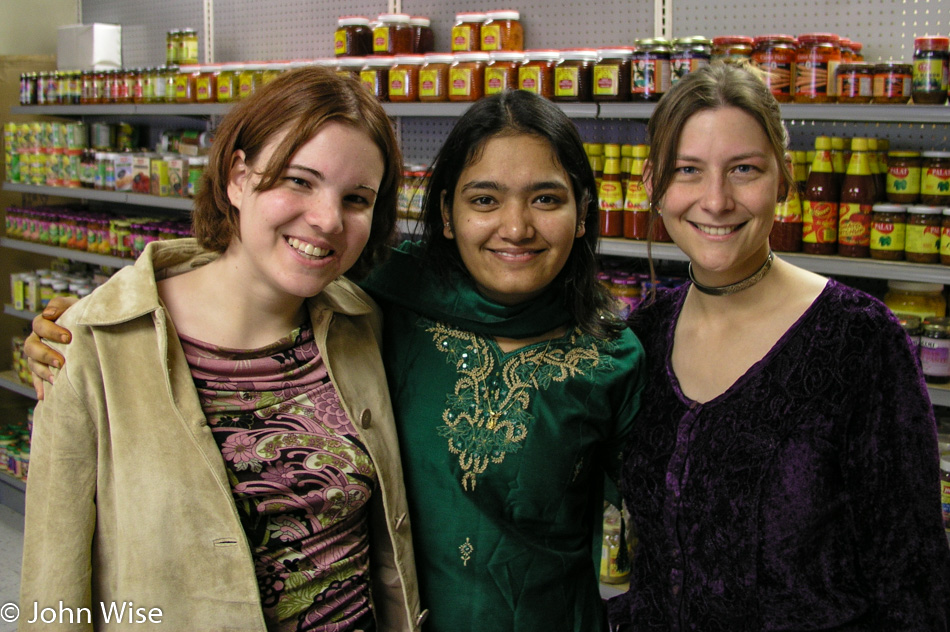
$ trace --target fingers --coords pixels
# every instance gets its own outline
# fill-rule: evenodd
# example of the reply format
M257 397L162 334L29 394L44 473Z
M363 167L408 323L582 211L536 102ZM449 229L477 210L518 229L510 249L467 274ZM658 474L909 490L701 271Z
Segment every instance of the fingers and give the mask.
M45 382L34 374L32 378L33 387L36 393L37 399L41 401L44 399L44 386Z
M53 384L53 376L49 367L59 368L63 366L64 360L63 356L48 346L33 332L27 338L24 345L24 353L27 357L28 365L34 376L34 382L36 378Z

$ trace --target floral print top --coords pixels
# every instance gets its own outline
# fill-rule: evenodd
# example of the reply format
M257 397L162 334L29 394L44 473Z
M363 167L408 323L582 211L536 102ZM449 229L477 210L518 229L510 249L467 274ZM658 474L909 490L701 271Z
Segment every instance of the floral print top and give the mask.
M180 336L204 412L224 460L235 501L254 559L265 618L270 630L335 632L373 629L369 580L368 502L377 482L373 464L354 427L343 409L308 324L265 348L250 350L225 349Z

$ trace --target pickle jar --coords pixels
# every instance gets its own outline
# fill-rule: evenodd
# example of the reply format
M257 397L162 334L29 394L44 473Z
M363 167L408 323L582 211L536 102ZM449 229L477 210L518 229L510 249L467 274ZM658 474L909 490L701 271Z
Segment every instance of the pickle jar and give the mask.
M395 57L379 55L366 57L364 65L360 72L360 81L364 88L377 97L381 102L385 102L389 101L389 72L395 62Z
M176 29L173 29L166 32L166 65L176 65L179 63L180 35L180 30Z
M795 57L797 53L798 41L790 35L759 35L752 39L752 62L764 73L763 78L778 103L790 103L793 97L792 88L795 84Z
M424 62L419 70L418 85L418 96L420 102L443 102L448 100L448 76L449 68L453 61L453 55L446 53L428 53L423 56Z
M377 23L373 30L373 54L378 55L389 56L413 54L413 31L410 23L411 15L399 13L385 13L378 16Z
M928 104L941 105L947 102L948 82L948 61L950 61L950 38L941 36L922 36L914 39L915 47L913 61L912 84L912 96L914 104Z
M912 93L912 81L913 65L901 62L889 61L875 65L872 98L872 103L885 104L905 104L910 101Z
M187 28L180 31L179 47L177 63L181 65L197 64L199 60L198 37L196 30L191 28Z
M670 57L671 86L687 75L709 64L711 60L711 40L701 36L692 36L690 37L678 38L674 40L671 48Z
M524 36L523 27L520 21L520 12L511 10L503 10L486 12L486 20L480 30L480 49L487 52L500 50L521 51L524 47Z
M597 58L597 50L589 49L570 49L561 51L560 58L555 67L554 88L553 100L564 102L589 102L593 101L591 88L593 67Z
M670 63L670 51L665 40L657 38L639 40L631 60L631 78L630 82L631 100L636 101L658 101L669 88L671 80Z
M238 84L237 99L239 100L247 98L257 90L262 83L263 75L265 64L261 62L250 62L244 64L238 76Z
M950 206L943 209L942 215L941 232L939 243L940 263L944 265L950 265Z
M888 202L896 204L916 204L919 200L921 184L921 153L914 151L892 151L887 153L886 195Z
M754 37L732 35L730 36L717 36L712 39L712 51L711 55L712 61L735 61L733 62L751 61L754 44Z
M939 259L939 241L942 228L942 207L919 205L912 205L907 207L907 215L905 245L905 258L908 262L917 263L937 263Z
M192 103L196 102L196 83L200 67L195 65L183 65L178 68L177 75L175 79L175 101L178 103Z
M164 72L165 93L164 102L169 103L173 103L177 101L177 84L179 71L179 67L176 65L171 66L166 66Z
M341 76L352 77L359 80L361 71L366 64L366 60L373 56L367 57L343 57L338 59L336 63L336 73Z
M334 52L337 57L350 56L366 56L373 53L373 32L370 26L369 18L362 16L343 16L337 19L337 25L334 35Z
M904 256L906 228L906 210L904 206L896 204L887 204L879 203L872 206L870 238L870 256L874 259L893 261L903 260Z
M923 322L921 329L920 346L920 357L921 369L927 383L945 384L950 383L950 318L926 318Z
M423 55L399 55L394 58L394 63L388 74L388 94L390 102L414 102L419 100L419 73L425 59Z
M237 97L239 82L239 75L243 65L239 63L224 63L219 65L219 70L216 85L217 92L216 97L216 102L228 103L234 101Z
M525 58L518 70L518 89L534 93L549 99L554 97L554 83L555 67L560 57L560 52L556 50L531 50L525 52Z
M630 84L633 49L628 47L597 49L598 59L594 66L592 88L594 102L613 102L630 100Z
M449 101L465 102L476 101L484 95L485 80L484 75L486 66L489 61L489 54L485 52L462 52L453 54L454 60L449 69Z
M920 200L921 204L937 206L950 206L950 152L938 151L927 151L921 153L921 183Z
M840 41L838 35L831 33L808 33L797 36L799 44L796 53L794 101L798 103L830 103L836 101L835 69L841 61Z
M875 65L864 62L840 63L836 69L837 95L838 102L847 104L870 103L873 97L873 82L875 71Z
M479 51L481 46L481 27L487 19L486 14L481 12L461 12L456 14L455 21L451 31L451 52L468 52Z
M944 318L946 314L946 302L943 295L944 285L937 283L930 283L888 280L887 285L887 292L884 298L885 305L894 313L899 316L906 315L913 315L922 319L935 318Z
M423 54L434 51L434 34L431 27L431 21L428 17L420 16L412 16L410 19L410 25L412 29L413 38L412 45L412 52L415 54Z
M489 53L489 61L485 68L485 95L496 94L505 90L511 90L518 89L518 82L519 68L525 60L525 53L516 51L496 51Z
M217 85L220 68L219 64L208 64L210 65L199 66L199 69L195 84L196 102L201 103L207 103L216 102L217 98L218 89Z

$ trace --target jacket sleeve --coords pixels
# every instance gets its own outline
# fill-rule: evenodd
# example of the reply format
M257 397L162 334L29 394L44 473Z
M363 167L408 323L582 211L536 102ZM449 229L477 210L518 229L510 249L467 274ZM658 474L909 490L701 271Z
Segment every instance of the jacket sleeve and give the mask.
M379 632L410 632L416 629L407 618L406 603L403 583L395 562L395 553L389 533L381 493L375 493L371 499L370 516L372 585L373 603Z
M935 421L932 406L919 367L906 336L896 323L883 323L881 329L882 340L875 362L868 362L878 373L858 382L862 405L855 406L844 456L844 483L849 490L860 568L872 591L871 629L891 632L916 630L947 631L950 602L950 551L943 531L939 495L939 471Z
M53 386L47 388L45 398L35 409L27 490L20 602L21 610L19 630L92 630L96 614L92 602L92 550L96 521L97 455L96 426L63 369ZM33 617L34 608L53 608L58 617L60 604L78 615L71 626L65 616L63 625L37 623L31 626L25 622Z

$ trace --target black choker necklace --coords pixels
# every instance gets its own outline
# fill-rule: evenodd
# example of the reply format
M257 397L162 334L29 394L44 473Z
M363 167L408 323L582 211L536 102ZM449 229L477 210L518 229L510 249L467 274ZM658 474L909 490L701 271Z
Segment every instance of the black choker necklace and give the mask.
M693 271L691 261L688 268L689 277L694 287L699 291L705 294L715 296L721 296L730 295L739 292L752 286L759 282L770 270L774 254L770 251L765 261L759 269L749 277L732 284L717 287L707 286L700 283L696 280Z

